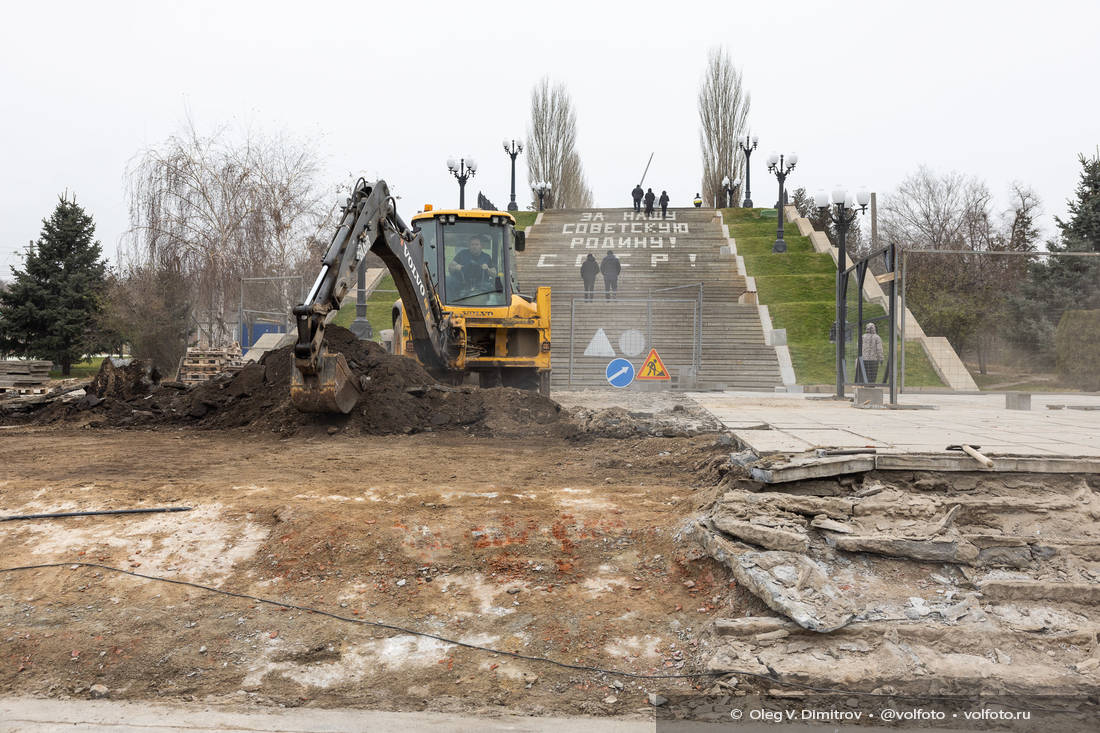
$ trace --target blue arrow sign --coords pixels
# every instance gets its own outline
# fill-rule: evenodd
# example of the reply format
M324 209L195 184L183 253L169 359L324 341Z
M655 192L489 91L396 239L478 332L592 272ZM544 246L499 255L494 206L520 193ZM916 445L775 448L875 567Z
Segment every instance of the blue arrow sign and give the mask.
M618 388L623 388L627 387L634 381L635 375L635 368L628 360L621 358L616 358L609 363L605 372L607 380L611 386Z

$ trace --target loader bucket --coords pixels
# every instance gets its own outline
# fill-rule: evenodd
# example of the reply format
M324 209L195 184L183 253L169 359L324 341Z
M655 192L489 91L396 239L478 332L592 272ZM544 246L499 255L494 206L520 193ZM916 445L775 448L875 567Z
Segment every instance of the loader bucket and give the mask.
M333 413L349 413L361 395L358 380L352 373L343 355L338 353L330 354L325 351L318 358L319 368L315 374L305 374L296 366L292 373L291 390L291 400L297 409L304 412Z

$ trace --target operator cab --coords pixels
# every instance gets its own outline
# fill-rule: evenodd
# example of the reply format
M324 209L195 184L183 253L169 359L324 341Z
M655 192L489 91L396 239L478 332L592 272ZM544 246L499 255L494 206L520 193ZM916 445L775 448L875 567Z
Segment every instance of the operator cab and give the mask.
M445 211L426 211L413 217L413 227L419 230L424 242L424 254L432 280L444 304L459 307L505 307L510 305L512 294L520 294L516 274L515 251L523 248L523 233L517 237L514 231L514 219L505 212L449 210Z

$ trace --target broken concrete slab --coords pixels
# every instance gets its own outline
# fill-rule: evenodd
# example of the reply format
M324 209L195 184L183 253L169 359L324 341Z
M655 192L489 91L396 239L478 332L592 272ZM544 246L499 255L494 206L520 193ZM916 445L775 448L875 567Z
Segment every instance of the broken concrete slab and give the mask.
M809 526L819 529L845 534L853 534L856 530L850 525L833 520L823 514L815 517L811 521Z
M896 453L878 453L875 458L876 467L880 470L923 471L976 471L994 473L1076 473L1091 474L1100 473L1100 459L1085 457L996 456L996 467L986 468L978 464L968 456L936 454Z
M948 537L929 539L916 539L887 534L849 535L830 538L837 549L852 552L867 552L882 555L934 562L942 562L972 565L976 563L979 555L978 548L961 537Z
M716 634L720 636L753 636L763 633L768 633L780 630L790 631L802 628L788 619L769 617L743 617L741 618L727 619L719 618L714 620L714 629Z
M745 552L732 559L728 564L738 582L756 595L773 610L786 616L804 628L822 633L833 631L850 623L856 615L856 611L831 582L822 568L810 558L797 553L778 551Z
M995 600L1053 601L1072 602L1087 604L1100 604L1100 584L1068 582L1055 582L1019 579L993 579L982 582L979 587L982 594L987 598Z
M766 483L780 483L866 472L875 469L875 456L871 454L853 456L799 456L786 461L775 461L752 467L751 474L754 479Z
M855 503L852 499L831 497L821 497L773 492L728 491L720 499L720 505L749 506L755 511L763 509L778 510L812 517L823 514L835 519L843 520L851 517Z
M719 514L712 519L713 526L737 539L772 550L780 550L794 552L808 552L809 542L804 530L799 528L790 522L782 522L782 526L769 526L758 521L737 519Z

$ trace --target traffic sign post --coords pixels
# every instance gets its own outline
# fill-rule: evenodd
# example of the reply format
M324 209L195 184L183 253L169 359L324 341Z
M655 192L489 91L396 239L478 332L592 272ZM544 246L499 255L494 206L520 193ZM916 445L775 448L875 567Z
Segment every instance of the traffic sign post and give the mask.
M617 358L608 363L605 371L605 375L608 382L612 387L621 388L627 387L635 380L635 368L628 360L621 358Z
M655 348L652 347L636 377L637 381L670 381L671 377L668 371Z

